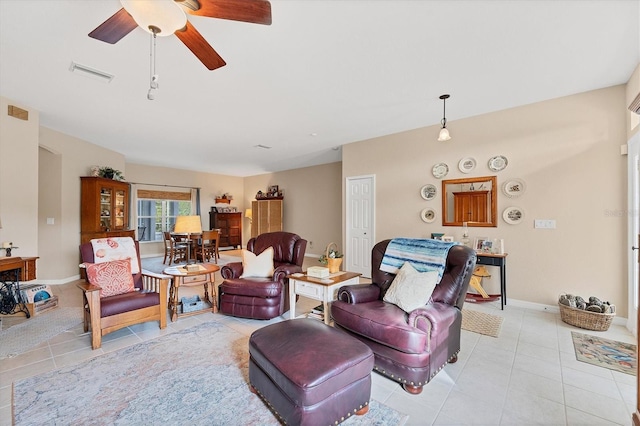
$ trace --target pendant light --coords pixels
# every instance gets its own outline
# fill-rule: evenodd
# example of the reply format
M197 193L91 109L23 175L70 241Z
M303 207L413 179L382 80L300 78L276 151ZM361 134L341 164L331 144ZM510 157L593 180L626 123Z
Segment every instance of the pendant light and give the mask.
M446 100L451 96L448 94L444 94L438 97L443 100L443 119L441 120L442 126L442 128L439 133L438 140L439 141L447 141L451 139L451 137L447 128L446 127Z

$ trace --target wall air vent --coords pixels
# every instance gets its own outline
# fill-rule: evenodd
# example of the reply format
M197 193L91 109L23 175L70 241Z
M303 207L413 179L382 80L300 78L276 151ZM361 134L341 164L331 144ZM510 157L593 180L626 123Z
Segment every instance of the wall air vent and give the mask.
M72 62L70 66L70 71L90 78L108 83L112 81L115 76L111 74L83 65L73 62Z
M260 144L253 146L256 148L267 149L271 149L272 147Z
M628 109L633 112L640 115L640 93L639 93L629 106Z

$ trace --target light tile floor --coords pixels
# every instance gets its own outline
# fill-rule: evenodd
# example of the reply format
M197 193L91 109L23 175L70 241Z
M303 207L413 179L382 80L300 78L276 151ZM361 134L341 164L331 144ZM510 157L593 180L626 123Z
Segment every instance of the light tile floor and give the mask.
M607 332L592 332L578 329L563 323L557 314L508 306L501 312L499 302L465 304L465 308L487 312L505 317L499 339L462 330L462 349L458 362L447 366L426 386L420 395L409 395L400 386L374 373L373 378L372 398L411 416L407 425L530 425L630 425L636 397L635 377L576 361L570 331L589 333L620 341L635 343L634 337L624 327L613 324ZM201 315L180 318L175 324L169 321L167 330L159 330L155 322L133 326L105 336L101 350L90 350L90 336L83 333L82 325L62 334L15 358L0 360L0 425L11 425L11 382L71 364L197 324L209 318L210 312ZM270 321L247 320L216 314L218 320L247 336L256 329L284 319L280 317ZM67 305L80 304L79 292L72 283L56 287L56 293L64 292ZM297 312L307 312L319 302L301 297L297 304Z

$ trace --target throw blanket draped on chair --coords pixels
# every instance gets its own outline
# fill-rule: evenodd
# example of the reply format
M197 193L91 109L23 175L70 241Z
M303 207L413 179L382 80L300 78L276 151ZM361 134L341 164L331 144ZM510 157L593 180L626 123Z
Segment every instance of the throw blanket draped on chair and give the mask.
M434 271L438 271L438 283L441 279L444 271L447 255L450 248L459 243L445 242L439 240L427 239L396 238L391 240L385 251L379 270L386 272L396 274L405 262L409 262L418 272Z
M117 260L130 259L131 263L131 273L136 274L140 272L137 253L134 241L131 237L114 237L112 238L91 239L91 242L93 250L95 263L100 263Z

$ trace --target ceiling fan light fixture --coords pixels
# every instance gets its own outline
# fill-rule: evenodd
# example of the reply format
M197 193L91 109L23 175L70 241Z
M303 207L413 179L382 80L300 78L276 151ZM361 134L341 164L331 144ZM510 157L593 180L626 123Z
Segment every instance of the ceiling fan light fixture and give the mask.
M123 7L131 16L141 28L150 33L154 33L158 36L170 36L187 25L187 18L183 9L173 0L120 0Z
M451 96L448 94L444 94L440 96L439 95L439 99L443 100L443 118L441 121L442 127L439 133L438 140L439 141L447 141L451 139L451 137L447 128L446 127L446 100Z

